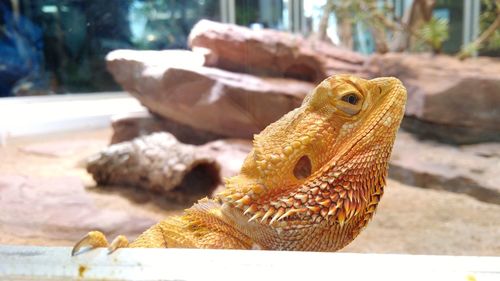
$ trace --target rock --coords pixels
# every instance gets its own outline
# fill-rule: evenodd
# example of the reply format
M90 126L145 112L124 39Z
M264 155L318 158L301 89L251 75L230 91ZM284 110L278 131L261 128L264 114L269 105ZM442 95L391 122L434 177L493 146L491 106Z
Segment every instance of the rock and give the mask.
M124 142L112 145L90 158L87 164L87 171L92 174L94 179L100 186L111 185L121 185L138 187L161 194L162 197L175 202L183 202L194 203L199 199L211 194L221 182L220 167L213 159L196 146L179 143L173 135L163 132L140 137L128 142Z
M408 101L406 111L406 117L401 126L425 138L433 138L444 142L460 144L500 140L500 60L496 58L489 58L485 57L460 61L452 57L442 55L438 56L433 56L426 54L394 54L374 55L367 66L373 76L395 76L402 80L408 90Z
M458 256L463 255L478 256L489 255L496 256L500 255L500 205L485 203L463 194L437 190L424 189L406 185L393 180L389 179L384 195L370 224L353 242L341 251L346 252L383 253L391 253L434 255L449 255Z
M111 140L111 144L129 141L137 137L148 135L157 132L167 132L173 135L182 143L200 145L212 141L224 138L224 136L193 128L187 125L182 124L166 118L161 118L146 112L137 112L112 117L112 122L113 134Z
M0 215L0 231L2 244L11 241L42 245L55 244L61 246L74 244L88 232L93 229L99 229L111 237L123 234L132 237L143 231L155 223L159 219L141 211L141 207L136 207L126 199L103 195L95 196L91 193L86 192L81 177L64 175L63 176L45 177L9 174L1 174L0 179L0 204L2 208Z
M12 140L9 144L0 148L0 228L0 244L16 244L54 246L72 246L90 230L101 230L111 239L122 233L131 240L157 222L169 216L181 214L183 209L188 208L192 204L179 204L168 202L156 193L141 189L118 186L95 187L95 182L80 163L82 159L98 152L107 146L111 133L110 128L96 130L82 131L73 131L59 134ZM229 177L238 172L245 157L251 146L251 142L244 140L220 140L198 147L210 157L221 164L221 176ZM65 153L60 153L61 148Z
M223 140L219 140L208 143L199 148L205 150L206 154L214 158L218 162L221 167L221 174L223 178L233 177L239 173L244 160L252 148L252 143L250 140L230 139Z
M19 147L19 150L25 153L39 156L44 157L64 158L75 154L90 145L99 145L100 143L95 141L83 140L79 139L75 139L71 142L65 141L43 142L36 143L23 146Z
M403 120L401 126L408 131L416 134L423 139L432 139L451 144L471 144L489 141L500 141L499 129L473 126L475 127L469 127L457 125L441 124L429 121L422 120L413 116L406 116Z
M362 65L366 59L361 55L349 50L336 47L320 42L308 41L298 35L267 29L255 31L248 28L230 24L225 24L206 20L202 20L193 27L189 36L189 43L194 51L200 51L205 55L206 61L205 65L237 72L250 73L262 76L288 77L313 82L318 82L331 75L338 73L357 73L362 71Z
M500 204L500 160L500 143L495 143L472 145L456 146L438 143L431 141L418 141L415 137L408 133L400 130L395 142L390 163L389 176L406 184L427 188L463 193L485 202Z
M161 65L149 59L142 59L141 52L120 51L111 52L107 57L107 66L117 82L126 90L136 97L145 106L152 112L158 115L191 127L227 137L251 139L253 135L257 133L289 111L299 106L306 94L314 88L313 84L292 79L274 78L261 78L245 74L233 73L213 68L197 66L193 63L184 65L168 65L168 58L177 54L166 51L157 52L158 60L166 63ZM147 51L150 56L152 51Z
M151 73L161 74L166 70L164 69L174 66L179 66L192 67L203 66L205 62L205 57L201 54L186 50L165 50L161 51L141 50L142 51L122 49L124 50L116 50L107 54L106 59L108 63L108 69L110 65L109 62L112 62L116 63L122 60L124 64L130 61L140 61L149 67L147 70ZM112 74L121 77L129 77L143 70L142 65L128 65L131 66L136 66L131 68L113 68Z

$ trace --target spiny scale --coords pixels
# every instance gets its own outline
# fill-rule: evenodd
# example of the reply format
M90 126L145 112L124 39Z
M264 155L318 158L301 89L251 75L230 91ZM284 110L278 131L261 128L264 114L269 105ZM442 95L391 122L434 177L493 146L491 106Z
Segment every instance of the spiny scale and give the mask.
M284 208L280 208L273 217L269 223L271 225L276 221L285 213L285 209Z

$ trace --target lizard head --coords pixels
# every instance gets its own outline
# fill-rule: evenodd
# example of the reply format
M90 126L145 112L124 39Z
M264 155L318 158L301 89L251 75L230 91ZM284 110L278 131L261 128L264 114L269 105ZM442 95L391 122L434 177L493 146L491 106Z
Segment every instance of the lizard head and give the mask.
M254 148L247 157L239 175L226 180L227 189L218 195L219 200L241 209L251 220L259 218L262 223L271 223L281 220L311 220L332 218L337 219L340 214L342 220L347 220L369 204L369 194L376 186L383 187L387 171L388 161L397 130L403 116L406 99L406 90L398 79L390 77L367 80L348 75L337 75L325 79L305 98L301 106L287 114L254 137ZM347 204L348 210L343 209Z

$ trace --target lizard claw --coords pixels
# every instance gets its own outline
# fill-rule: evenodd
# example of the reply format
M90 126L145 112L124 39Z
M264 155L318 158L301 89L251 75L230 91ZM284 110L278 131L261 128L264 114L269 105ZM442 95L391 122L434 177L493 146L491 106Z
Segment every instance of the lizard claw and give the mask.
M71 255L74 256L80 253L82 248L93 249L100 247L107 247L108 245L107 239L103 233L99 231L91 231L86 235L78 242L75 245L72 250Z
M113 253L116 250L120 248L123 248L128 247L129 243L127 238L123 235L119 235L114 239L108 247L109 254Z

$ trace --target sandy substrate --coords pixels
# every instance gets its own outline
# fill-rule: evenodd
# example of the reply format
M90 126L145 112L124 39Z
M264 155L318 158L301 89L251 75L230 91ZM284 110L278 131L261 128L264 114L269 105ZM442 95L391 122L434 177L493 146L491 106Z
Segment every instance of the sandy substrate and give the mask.
M106 146L111 134L110 130L95 130L91 131L15 140L0 148L0 244L14 244L70 246L90 229L101 229L111 237L118 234L125 234L133 238L153 223L166 216L180 213L185 206L172 206L149 194L131 189L96 189L94 182L83 167L81 160ZM408 186L389 179L387 188L374 219L357 239L343 251L352 252L469 255L500 255L500 205L481 202L467 196L444 191L429 190Z

